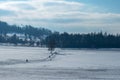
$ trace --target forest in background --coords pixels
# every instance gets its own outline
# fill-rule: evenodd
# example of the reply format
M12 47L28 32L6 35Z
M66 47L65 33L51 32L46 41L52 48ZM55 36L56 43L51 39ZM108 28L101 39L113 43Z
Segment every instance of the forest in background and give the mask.
M0 21L0 43L8 43L18 45L18 44L22 45L33 46L42 46L40 47L44 46L49 45L47 44L51 41L54 41L56 47L63 48L120 48L120 34L115 34L117 35L111 34L106 33L108 32L93 32L85 34L72 34L72 33L70 34L66 32L62 33L57 32L53 32L50 30L43 28L36 28L30 25L26 25L22 27L20 26L14 25L10 25L5 22Z

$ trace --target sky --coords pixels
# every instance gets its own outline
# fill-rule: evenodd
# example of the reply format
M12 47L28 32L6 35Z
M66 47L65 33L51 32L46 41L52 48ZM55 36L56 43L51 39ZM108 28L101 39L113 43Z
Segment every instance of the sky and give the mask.
M37 27L42 27L47 28L54 31L64 32L75 33L82 33L97 32L104 31L102 32L115 33L120 33L120 0L0 0L0 20L8 22L9 24L26 25L31 25Z

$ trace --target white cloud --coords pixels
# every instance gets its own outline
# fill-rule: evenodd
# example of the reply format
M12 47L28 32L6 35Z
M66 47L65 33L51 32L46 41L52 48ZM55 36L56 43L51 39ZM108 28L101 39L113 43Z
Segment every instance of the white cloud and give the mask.
M8 10L14 12L15 15L13 16L0 16L0 20L3 20L8 22L12 24L29 24L36 25L36 26L40 25L54 29L52 28L59 29L62 25L62 29L63 27L67 30L65 31L70 31L66 29L72 28L71 29L71 30L75 28L76 28L75 31L78 27L78 29L85 27L83 28L86 28L88 32L88 30L89 28L92 32L92 29L96 29L96 28L100 30L104 29L109 32L109 30L112 32L116 32L116 28L118 30L120 30L120 14L112 13L101 13L96 11L101 8L96 7L94 8L93 6L89 6L86 4L78 2L73 2L62 0L25 0L7 0L7 2L5 1L0 2L0 9L4 10Z

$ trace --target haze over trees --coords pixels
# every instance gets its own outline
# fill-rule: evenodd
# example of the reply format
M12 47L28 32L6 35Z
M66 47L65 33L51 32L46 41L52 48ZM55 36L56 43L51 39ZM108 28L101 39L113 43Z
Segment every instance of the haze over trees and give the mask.
M51 33L51 31L47 29L43 28L36 28L30 25L26 25L22 27L20 26L14 25L10 25L5 22L0 21L0 34L14 33L19 33L29 35L29 36L40 37L44 35L50 35Z
M26 25L23 27L18 26L14 25L10 25L5 22L0 21L0 43L8 43L18 45L18 44L32 46L37 45L35 46L40 46L42 47L43 45L48 47L51 52L53 51L55 47L64 48L120 48L120 36L118 33L117 35L109 34L102 32L95 33L95 31L93 34L93 32L86 34L68 34L67 32L61 33L57 32L53 32L50 30L43 28L36 28L30 25Z
M32 46L36 43L37 46L41 45L41 41L47 36L53 33L49 30L44 28L36 28L30 25L26 25L22 27L20 26L14 25L10 25L5 22L0 21L0 43L12 43L16 45L19 44L25 45L26 44L30 46Z

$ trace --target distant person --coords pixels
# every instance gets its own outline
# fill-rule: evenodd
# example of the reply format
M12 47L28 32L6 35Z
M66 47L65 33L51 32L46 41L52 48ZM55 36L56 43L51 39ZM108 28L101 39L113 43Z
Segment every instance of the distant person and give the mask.
M50 55L49 58L51 57Z
M26 62L28 62L28 59L26 59Z

